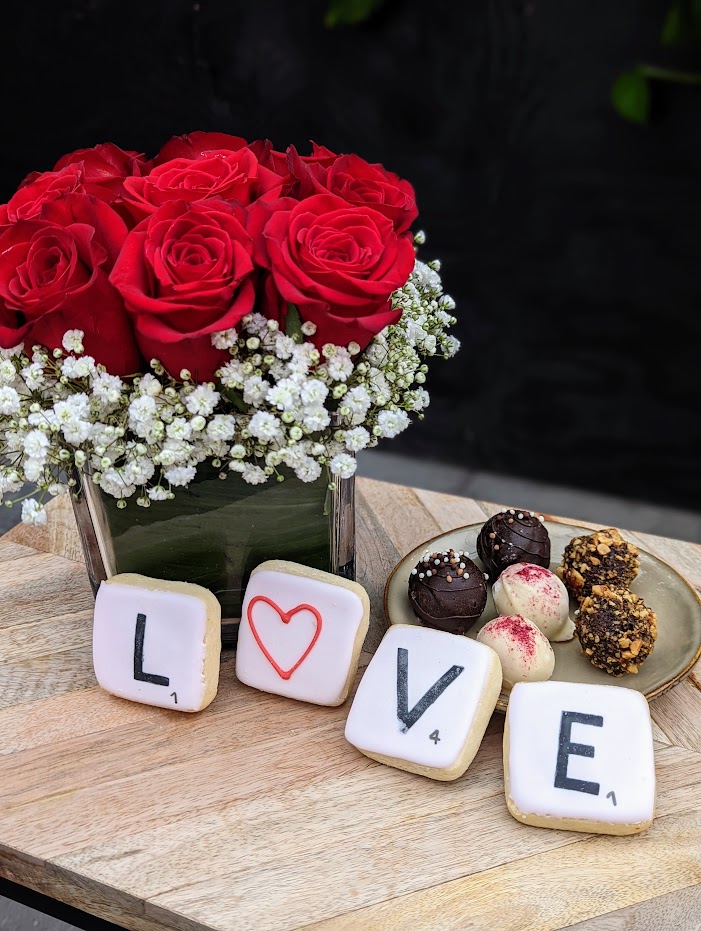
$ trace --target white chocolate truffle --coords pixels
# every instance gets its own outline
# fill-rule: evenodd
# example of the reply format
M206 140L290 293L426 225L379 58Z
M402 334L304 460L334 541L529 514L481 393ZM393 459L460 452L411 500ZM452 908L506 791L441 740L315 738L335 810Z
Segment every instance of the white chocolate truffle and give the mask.
M534 623L549 640L558 642L571 639L574 635L574 625L569 616L569 597L566 587L556 574L544 567L527 563L519 563L507 567L493 584L492 591L495 605L500 614L507 616L517 614L527 618Z
M476 636L477 641L492 648L498 655L502 665L503 687L509 691L517 682L532 682L549 680L554 670L555 656L549 641L534 623L518 614L509 616L499 616L486 624Z

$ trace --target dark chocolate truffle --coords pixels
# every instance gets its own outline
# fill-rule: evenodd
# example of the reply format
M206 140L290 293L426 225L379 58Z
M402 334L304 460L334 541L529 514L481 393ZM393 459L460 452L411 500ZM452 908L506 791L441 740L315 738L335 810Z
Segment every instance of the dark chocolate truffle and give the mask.
M637 673L640 665L652 652L657 635L656 616L640 597L625 589L615 589L605 585L594 585L590 594L582 602L574 618L577 635L584 652L593 664L615 677L626 673Z
M518 563L529 563L549 568L551 547L548 533L543 523L543 518L528 512L516 511L512 509L503 511L491 517L483 526L477 539L477 551L488 572L490 582L494 582L507 566Z
M604 584L614 588L627 588L637 575L639 564L637 548L623 538L617 529L612 528L587 535L573 538L564 551L561 565L556 571L572 595L580 600L591 593L593 586Z
M463 634L481 615L486 604L487 590L483 572L461 551L451 550L424 555L412 572L409 581L409 595L415 614L428 626L456 634Z

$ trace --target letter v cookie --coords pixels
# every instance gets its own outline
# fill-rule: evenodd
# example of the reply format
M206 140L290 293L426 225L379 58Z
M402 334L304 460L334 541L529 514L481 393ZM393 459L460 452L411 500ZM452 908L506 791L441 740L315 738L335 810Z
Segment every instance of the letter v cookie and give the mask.
M346 739L366 756L391 766L444 781L457 779L466 771L478 749L501 690L502 672L498 656L492 649L465 637L412 625L393 625L387 632L361 680L348 717L345 732Z

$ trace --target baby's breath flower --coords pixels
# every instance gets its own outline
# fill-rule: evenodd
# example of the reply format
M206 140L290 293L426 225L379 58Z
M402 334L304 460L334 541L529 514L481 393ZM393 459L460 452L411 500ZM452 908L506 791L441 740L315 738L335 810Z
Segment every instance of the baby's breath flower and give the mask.
M154 376L150 373L146 373L140 380L138 386L138 391L140 394L147 395L151 397L156 397L160 395L163 389L161 382Z
M305 410L302 422L305 427L312 432L316 432L324 429L330 424L330 415L327 409L323 407L313 407Z
M233 348L236 344L238 337L238 335L235 329L232 328L227 330L212 334L211 341L213 346L218 349L224 350Z
M109 404L115 404L119 401L125 386L120 378L104 372L97 375L93 378L92 385L92 393L99 401Z
M390 410L383 410L378 415L377 422L382 432L381 435L386 438L393 438L409 426L409 418L405 411L399 410L394 411Z
M198 386L186 396L185 405L188 411L194 415L201 415L205 417L209 416L215 408L220 398L220 394L207 384L203 384Z
M76 329L71 329L65 333L62 340L62 344L65 350L69 352L80 353L84 351L83 341L84 335L84 331Z
M349 478L355 473L357 466L355 458L346 453L339 453L331 459L329 466L331 473L341 478Z
M47 516L45 511L43 505L33 498L28 498L23 501L22 506L22 521L27 524L38 526L47 524Z
M68 356L61 365L62 374L68 378L74 380L83 379L94 373L96 369L95 360L90 356L83 356L79 358Z
M353 452L359 451L367 447L370 441L370 436L367 430L362 427L356 427L345 432L344 442L347 449Z
M210 439L214 441L226 441L230 440L234 437L236 430L236 422L234 416L230 415L215 415L207 426L207 434Z
M17 375L17 371L13 362L9 359L0 359L0 384L5 384L13 382Z
M330 376L336 381L340 381L344 382L349 378L353 371L353 363L349 351L343 347L335 347L335 351L328 359L326 366Z
M265 399L269 386L265 380L259 376L254 375L247 378L244 384L243 393L243 399L245 403L256 407L260 406Z
M269 442L282 436L282 428L279 419L272 414L262 411L258 411L251 419L248 428L250 434L264 442Z
M193 480L196 474L196 468L193 466L175 466L164 470L164 476L171 485L178 486L186 486Z
M42 363L37 361L24 367L21 371L21 377L30 391L35 391L40 389L45 385L46 381Z
M20 397L16 389L8 385L0 386L0 414L5 415L13 415L18 413L20 408Z
M258 466L250 464L245 464L241 474L243 479L248 483L254 485L263 483L267 480L267 476L264 470Z

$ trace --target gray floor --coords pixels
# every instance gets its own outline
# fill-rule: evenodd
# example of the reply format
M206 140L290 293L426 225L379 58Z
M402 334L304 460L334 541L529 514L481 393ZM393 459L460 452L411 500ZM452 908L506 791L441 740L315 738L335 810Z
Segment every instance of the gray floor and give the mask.
M76 931L74 926L42 914L30 908L10 900L0 897L0 931Z
M495 475L434 462L414 460L389 453L372 450L359 458L359 475L492 501L525 509L558 514L576 519L589 520L629 529L701 542L701 514L663 507L565 487L554 487L523 479ZM23 906L0 897L0 931L74 931L73 926L40 914ZM19 510L1 508L0 513L0 534L11 527L19 517Z

